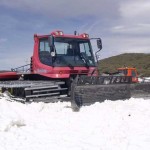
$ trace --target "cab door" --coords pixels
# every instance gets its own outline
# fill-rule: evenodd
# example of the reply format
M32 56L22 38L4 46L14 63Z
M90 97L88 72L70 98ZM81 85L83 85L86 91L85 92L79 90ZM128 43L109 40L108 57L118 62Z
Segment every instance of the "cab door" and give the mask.
M135 83L139 82L138 81L138 77L136 69L131 69L132 82Z

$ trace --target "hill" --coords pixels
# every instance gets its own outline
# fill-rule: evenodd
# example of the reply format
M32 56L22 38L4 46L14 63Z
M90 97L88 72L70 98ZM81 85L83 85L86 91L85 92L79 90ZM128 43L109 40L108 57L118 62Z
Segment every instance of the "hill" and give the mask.
M125 66L130 67L136 67L138 72L140 76L150 76L150 54L138 53L127 53L123 54L115 56L100 60L99 63L99 68L100 72L104 72L106 71L111 72L115 72L117 68Z

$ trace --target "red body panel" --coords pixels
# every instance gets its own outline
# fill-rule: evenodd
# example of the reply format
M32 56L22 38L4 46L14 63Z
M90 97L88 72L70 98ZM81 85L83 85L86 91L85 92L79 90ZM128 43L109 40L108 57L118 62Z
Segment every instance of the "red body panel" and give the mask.
M96 68L92 67L87 69L86 67L74 67L74 69L70 69L69 67L57 67L53 68L51 66L49 70L49 68L45 69L47 68L43 69L42 67L40 71L40 69L35 70L34 72L35 74L39 74L46 77L53 78L60 78L58 79L68 78L71 76L69 75L77 74L81 74L85 75L83 74L90 76L90 75L93 71ZM97 76L98 74L96 71L93 76Z
M54 67L46 65L42 63L41 62L39 58L39 39L44 38L48 38L49 35L42 35L44 36L38 35L34 35L34 50L32 58L32 72L33 74L37 74L50 78L60 78L60 79L64 78L68 78L73 74L83 74L90 75L96 67L75 67L72 69L69 67ZM55 32L52 32L51 35L53 35L55 37L62 37L82 39L90 39L87 37L83 37L84 34L78 35L60 35L55 35ZM94 76L96 76L98 75L98 71L96 70L94 74Z
M19 76L16 72L8 71L1 71L0 74L0 80L15 80L19 79L20 75Z

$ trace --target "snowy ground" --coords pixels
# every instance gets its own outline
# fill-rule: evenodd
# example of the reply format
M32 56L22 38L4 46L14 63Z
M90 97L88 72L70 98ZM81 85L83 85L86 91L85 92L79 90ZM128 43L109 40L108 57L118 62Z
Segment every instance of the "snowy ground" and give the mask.
M70 103L58 103L48 104L40 103L24 104L16 102L10 102L5 100L8 99L4 97L0 99L0 150L69 150L134 150L150 150L150 99L145 100L143 99L135 99L131 98L130 100L122 101L106 101L103 103L97 103L93 105L84 107L78 112L73 112L70 107Z
M138 78L139 82L150 82L150 77L141 77L143 78Z

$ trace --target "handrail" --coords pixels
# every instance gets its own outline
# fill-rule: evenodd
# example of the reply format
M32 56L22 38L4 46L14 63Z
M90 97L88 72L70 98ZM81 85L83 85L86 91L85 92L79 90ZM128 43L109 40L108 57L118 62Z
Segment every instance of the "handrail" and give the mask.
M20 72L26 72L30 70L30 64L26 64L28 65L24 65L16 68L11 68L11 71Z

